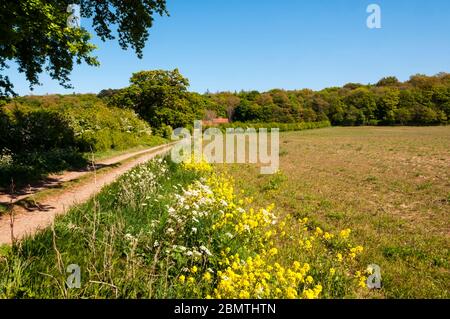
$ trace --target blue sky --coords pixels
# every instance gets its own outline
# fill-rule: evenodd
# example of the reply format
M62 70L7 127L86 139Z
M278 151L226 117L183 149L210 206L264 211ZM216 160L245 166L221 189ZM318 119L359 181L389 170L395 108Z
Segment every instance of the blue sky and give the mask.
M93 42L99 46L95 53L101 62L101 67L76 66L71 77L75 89L65 90L47 76L41 76L42 86L34 88L33 94L87 92L95 93L104 88L119 88L127 86L132 73L142 70L179 68L183 75L190 79L190 90L202 93L206 91L267 90L274 88L297 89L303 88L320 89L331 86L340 86L348 82L373 83L384 76L393 75L404 81L412 74L423 73L431 75L443 71L450 72L450 1L445 0L256 0L167 0L171 17L157 18L141 60L130 50L122 51L116 41L103 43L95 37ZM368 29L366 25L366 7L373 3L380 4L382 11L382 29ZM17 73L13 65L8 74L15 85L15 90L22 95L31 93L23 76ZM82 19L82 25L90 31L89 21Z

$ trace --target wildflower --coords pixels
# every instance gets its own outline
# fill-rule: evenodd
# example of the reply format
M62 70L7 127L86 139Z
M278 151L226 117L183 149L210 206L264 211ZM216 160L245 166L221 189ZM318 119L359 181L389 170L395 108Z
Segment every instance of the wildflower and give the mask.
M323 233L322 229L320 227L316 227L315 234L317 237L321 236Z
M306 281L309 285L310 284L314 282L314 281L313 277L309 276L307 276Z
M185 277L186 276L183 275L179 276L179 281L182 283L186 282L185 281Z
M336 271L335 268L330 268L330 270L329 271L331 276L335 276L334 275Z
M342 262L343 258L343 257L341 253L337 253L336 257L339 262Z
M333 235L327 232L325 232L323 236L325 240L328 240L333 238Z
M191 269L192 274L193 273L196 273L198 270L198 268L194 265Z
M313 290L309 289L307 289L303 291L303 297L307 299L313 299L315 298L315 294Z
M210 282L212 278L211 274L208 272L207 272L203 275L203 279L208 282Z
M347 239L349 236L351 232L351 229L345 229L346 230L342 230L340 233L340 237L344 239Z

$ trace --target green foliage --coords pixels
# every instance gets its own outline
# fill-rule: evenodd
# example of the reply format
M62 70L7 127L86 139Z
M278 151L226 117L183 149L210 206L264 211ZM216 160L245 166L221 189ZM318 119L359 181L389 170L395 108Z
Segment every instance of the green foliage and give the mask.
M118 42L123 49L130 47L136 51L138 57L142 57L142 50L149 36L148 29L152 27L154 14L163 15L167 13L165 0L151 1L136 1L126 2L113 0L109 1L83 0L74 1L70 0L33 0L17 1L9 0L0 2L0 31L2 35L0 39L0 72L8 67L8 61L15 61L19 66L18 71L24 73L32 88L39 83L39 76L45 69L51 77L65 87L71 87L69 83L69 76L75 61L78 65L84 61L89 65L99 65L99 61L91 54L96 47L90 42L91 36L84 28L69 28L66 23L70 14L66 11L68 4L81 3L81 16L85 18L92 18L93 27L98 36L104 41L114 39L113 32L117 32ZM0 97L14 94L13 86L8 77L0 74ZM112 30L113 26L117 26L117 30Z
M269 130L272 129L278 129L282 132L295 131L300 131L304 130L313 129L323 128L331 126L330 121L323 121L321 122L313 122L291 123L259 123L239 122L235 122L227 124L222 124L218 127L224 132L225 132L227 128L243 128L241 129L253 128L257 130L260 129L265 128Z
M0 184L8 185L12 177L16 181L27 181L40 178L49 172L57 172L65 169L82 167L87 164L82 153L89 152L100 152L110 150L122 150L140 145L155 145L163 140L152 135L150 127L132 111L107 106L98 98L93 95L51 95L39 97L32 96L16 98L0 110L0 155L4 160L0 162L0 169L1 175Z
M200 94L187 92L188 82L177 70L169 71L158 70L138 72L132 76L130 86L121 90L103 90L99 95L113 105L134 110L160 132L164 124L175 128L192 126L193 121L203 119L211 120L211 117L226 117L232 122L255 123L279 123L292 124L281 128L282 131L302 130L302 123L320 123L329 122L333 125L353 126L358 125L436 125L449 123L450 115L450 74L444 73L429 77L421 75L412 76L410 80L404 83L400 82L394 77L383 78L375 85L366 85L350 83L341 88L329 88L316 92L307 89L290 91L277 89L262 93L254 91L234 93L226 92Z
M206 94L205 97L213 102L212 110L217 110L220 115L231 115L231 120L243 122L266 122L288 123L329 121L334 125L429 125L448 124L450 117L450 74L442 73L435 76L414 75L405 83L399 82L394 76L381 79L375 86L350 83L341 88L329 88L316 92L309 90L286 91L278 89L263 93L255 91L250 92Z
M171 126L172 128L185 127L192 124L195 120L202 116L202 109L198 105L198 96L187 93L187 88L189 84L188 80L181 75L177 69L170 71L159 70L151 71L142 71L133 74L130 80L131 85L121 90L108 100L110 105L114 105L119 107L132 109L138 113L141 117L150 123L150 125L158 130L165 125Z

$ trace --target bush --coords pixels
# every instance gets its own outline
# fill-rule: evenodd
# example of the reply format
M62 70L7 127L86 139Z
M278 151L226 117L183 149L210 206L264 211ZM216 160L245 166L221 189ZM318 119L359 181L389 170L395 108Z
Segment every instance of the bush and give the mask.
M0 156L7 155L11 156L12 162L7 165L0 161L0 184L6 185L11 182L11 178L20 183L43 177L45 174L86 165L86 161L83 157L83 153L105 151L112 149L117 150L122 150L140 145L153 145L163 143L163 139L153 136L149 125L138 117L133 111L106 106L100 99L93 95L52 95L36 97L20 97L13 100L0 109Z
M218 127L224 132L225 132L227 128L241 128L245 129L249 128L253 128L257 130L260 129L265 128L269 130L279 128L280 132L295 131L299 131L311 129L323 128L331 126L331 123L328 121L324 121L320 122L311 122L289 123L251 123L235 122L227 124L222 124Z

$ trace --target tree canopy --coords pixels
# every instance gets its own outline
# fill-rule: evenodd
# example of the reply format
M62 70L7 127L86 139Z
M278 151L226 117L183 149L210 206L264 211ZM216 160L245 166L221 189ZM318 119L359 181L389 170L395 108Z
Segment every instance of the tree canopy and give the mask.
M406 82L400 82L394 77L383 78L375 85L367 85L351 83L340 87L327 88L320 91L304 90L284 90L276 89L265 92L252 91L235 93L225 92L199 94L186 91L190 82L176 70L170 71L144 71L136 73L132 76L130 86L121 90L104 90L98 95L107 98L112 105L134 109L155 128L167 125L174 127L189 126L195 120L205 119L209 120L213 117L227 117L232 121L244 122L287 123L316 122L329 121L334 125L428 125L447 124L450 119L450 73L441 73L434 76L414 75Z
M95 66L99 64L98 59L92 55L95 47L90 41L91 36L83 27L79 28L67 27L67 20L71 12L66 12L69 4L81 4L81 17L89 18L96 33L102 41L111 40L117 37L120 46L124 49L132 48L141 59L142 51L149 36L149 29L153 26L154 14L167 15L166 0L139 0L133 1L111 0L107 1L87 0L5 0L0 2L0 68L0 97L10 96L15 94L12 81L3 73L8 67L9 62L13 61L17 63L19 72L24 73L30 84L30 88L39 84L39 75L45 71L62 85L67 88L71 88L69 76L74 66L74 61L78 64L85 62L89 65Z

